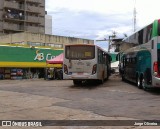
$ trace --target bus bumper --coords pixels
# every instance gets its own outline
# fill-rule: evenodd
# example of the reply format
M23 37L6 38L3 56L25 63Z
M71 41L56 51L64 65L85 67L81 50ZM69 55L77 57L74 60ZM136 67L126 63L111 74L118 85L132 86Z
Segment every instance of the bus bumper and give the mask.
M152 77L152 87L160 87L160 78L153 76Z
M63 79L67 79L71 80L78 79L86 79L84 80L89 79L97 79L97 77L98 76L87 73L74 73L70 75L68 75L64 74L63 77Z

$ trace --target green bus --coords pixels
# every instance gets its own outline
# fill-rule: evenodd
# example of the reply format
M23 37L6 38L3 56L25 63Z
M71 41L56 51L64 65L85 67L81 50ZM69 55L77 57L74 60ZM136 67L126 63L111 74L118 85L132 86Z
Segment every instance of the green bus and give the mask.
M136 46L125 51L124 51L122 56L121 57L120 63L121 69L120 67L122 80L128 80L136 83L136 84L139 88L148 89L146 88L160 87L160 19L159 19L157 20L156 20L152 23L146 26L140 30L136 32L130 36L124 39L122 42L128 43L132 43L136 44Z

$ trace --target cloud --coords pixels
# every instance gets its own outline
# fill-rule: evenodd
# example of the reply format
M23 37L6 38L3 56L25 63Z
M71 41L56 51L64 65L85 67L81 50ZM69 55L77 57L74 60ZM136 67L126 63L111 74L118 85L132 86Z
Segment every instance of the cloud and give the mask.
M75 37L90 39L96 40L101 39L108 38L115 30L117 37L123 38L124 37L124 33L128 35L129 35L134 32L133 31L133 13L134 5L136 8L136 28L137 30L150 23L155 19L159 18L159 4L155 4L160 2L157 0L148 1L144 0L137 1L138 0L82 0L46 0L46 9L48 12L48 14L52 15L53 21L53 34L56 35ZM104 43L102 42L97 44L107 49L106 44L108 43ZM137 2L135 4L134 1L136 1ZM149 8L154 7L151 9ZM106 45L101 45L104 44Z
M108 33L108 31L112 31L115 30L121 33L123 33L123 31L127 31L124 33L129 33L133 32L133 9L135 5L137 11L136 16L137 21L136 28L138 29L150 23L155 19L159 18L159 13L155 13L160 11L159 10L159 4L155 4L160 2L157 0L148 1L144 0L136 1L138 0L83 0L46 0L46 9L53 17L53 25L57 29L52 31L57 33L58 28L67 32L74 32L74 35L80 35L79 33L83 31L84 35L89 35L88 32L92 32L93 35L99 35L104 33L104 32ZM77 26L81 26L78 29ZM150 10L151 7L155 7L151 9ZM72 24L72 27L69 25ZM67 30L70 29L71 28L71 30ZM74 29L75 26L75 31Z
M78 11L77 12L67 9L62 8L60 9L54 10L49 12L50 16L51 14L53 18L53 34L58 35L65 35L67 36L84 38L95 39L103 38L110 34L114 31L123 33L126 31L128 31L131 27L130 25L132 21L132 18L127 14L122 13L112 15L110 14L101 14L96 12ZM126 19L126 15L128 15L128 19Z
M61 8L69 9L75 12L76 11L80 11L95 12L103 14L113 14L119 12L126 12L126 10L132 10L133 6L133 1L127 0L120 0L122 1L114 0L47 0L46 2L47 10L49 10Z

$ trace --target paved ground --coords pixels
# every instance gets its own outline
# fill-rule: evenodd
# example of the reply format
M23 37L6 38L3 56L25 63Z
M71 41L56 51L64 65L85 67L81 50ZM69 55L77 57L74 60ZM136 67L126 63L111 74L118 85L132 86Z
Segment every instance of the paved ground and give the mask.
M40 79L38 80L0 80L0 119L3 120L129 120L147 120L160 120L160 113L159 109L160 107L159 98L160 94L160 90L156 90L146 91L141 90L132 84L126 83L121 81L119 77L114 75L107 81L102 85L93 84L81 86L74 86L72 81L66 80L59 81L61 80L48 81ZM108 127L92 127L88 126L82 127L73 127L37 127L40 128L47 128L45 129L54 128L60 129L85 128L90 129L94 128L99 129L114 129L118 128L123 129L140 129L144 128L151 129L160 127L140 127L136 126L128 127L114 127L116 126ZM16 129L19 127L11 127ZM0 129L4 127L0 127Z

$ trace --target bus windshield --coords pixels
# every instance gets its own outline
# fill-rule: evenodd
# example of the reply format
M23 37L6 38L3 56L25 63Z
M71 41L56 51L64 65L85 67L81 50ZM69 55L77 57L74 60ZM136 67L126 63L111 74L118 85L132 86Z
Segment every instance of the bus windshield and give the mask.
M84 46L76 45L74 46L66 46L65 57L68 59L77 60L81 59L82 60L94 59L95 57L95 46Z

